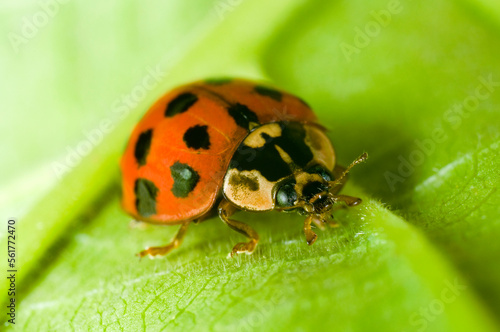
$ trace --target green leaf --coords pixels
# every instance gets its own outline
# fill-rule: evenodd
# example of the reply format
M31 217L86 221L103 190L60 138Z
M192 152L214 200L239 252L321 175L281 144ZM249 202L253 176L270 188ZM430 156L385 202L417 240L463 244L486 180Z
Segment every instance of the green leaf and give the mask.
M18 218L17 329L24 330L296 330L493 331L499 329L500 299L500 275L499 168L500 78L498 38L500 17L494 4L487 1L438 1L431 4L390 1L361 2L277 1L246 0L221 2L126 4L116 1L61 4L56 15L20 48L17 56L9 44L1 53L13 64L5 68L20 92L0 92L15 126L2 125L10 143L0 145L6 156L17 162L0 166L11 179L2 186L2 210ZM309 248L301 232L303 217L276 213L258 214L240 213L235 216L255 227L262 239L254 255L227 259L227 252L243 238L215 218L191 227L182 246L165 259L138 261L134 254L145 246L166 244L177 228L135 224L120 209L118 160L133 125L156 98L179 83L211 76L242 76L269 81L306 99L329 129L341 164L347 164L364 150L371 158L353 171L344 193L364 198L361 206L336 212L340 227L318 231L318 241ZM41 10L38 4L15 7L14 2L4 7L2 30L20 32L22 17ZM80 160L58 181L54 161L66 166L72 156ZM143 93L138 92L145 77L153 72L158 78L153 88ZM82 159L71 155L88 140L94 147ZM9 302L7 282L0 287L3 303ZM42 79L49 73L59 74L46 84ZM130 104L125 97L140 93ZM29 91L34 97L29 101L22 95ZM31 174L28 165L40 165Z

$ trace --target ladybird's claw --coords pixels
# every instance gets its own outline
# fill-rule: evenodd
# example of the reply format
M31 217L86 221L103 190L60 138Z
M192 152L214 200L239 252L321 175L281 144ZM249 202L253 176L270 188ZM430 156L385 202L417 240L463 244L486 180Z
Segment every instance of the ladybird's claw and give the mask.
M238 254L244 253L249 255L253 253L255 249L258 242L257 240L250 240L252 241L239 243L234 246L230 254L230 257L233 257Z
M355 206L361 204L362 200L359 198L357 199L350 204L349 206Z
M142 259L142 257L148 256L152 259L157 257L158 256L163 256L167 255L170 251L176 247L173 243L170 244L165 246L157 247L149 247L142 251L136 254L140 258Z
M305 232L307 244L310 245L314 244L317 238L317 234L315 233L311 230L307 231L309 232Z

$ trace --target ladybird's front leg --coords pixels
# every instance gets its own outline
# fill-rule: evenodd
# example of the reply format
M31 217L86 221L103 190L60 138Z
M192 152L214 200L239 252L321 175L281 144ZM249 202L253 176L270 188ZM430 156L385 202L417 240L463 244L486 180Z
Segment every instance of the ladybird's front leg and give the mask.
M303 230L306 237L306 240L308 245L312 245L316 240L317 238L317 234L312 231L311 228L311 224L314 220L314 217L312 216L308 216L305 221L304 224Z
M236 254L243 253L252 254L256 247L259 240L259 237L255 230L254 230L249 226L243 223L229 218L232 215L238 210L230 203L225 199L220 202L218 210L219 216L222 220L227 226L251 239L249 242L242 242L235 245L231 251L230 256L232 257Z
M181 226L176 235L173 239L168 245L157 247L149 247L142 251L136 255L141 258L148 255L152 258L156 256L163 256L167 254L172 250L179 247L182 242L189 225L191 221L184 221Z
M359 205L362 201L362 199L361 198L344 195L332 195L332 198L337 202L339 202L340 201L345 203L348 207Z

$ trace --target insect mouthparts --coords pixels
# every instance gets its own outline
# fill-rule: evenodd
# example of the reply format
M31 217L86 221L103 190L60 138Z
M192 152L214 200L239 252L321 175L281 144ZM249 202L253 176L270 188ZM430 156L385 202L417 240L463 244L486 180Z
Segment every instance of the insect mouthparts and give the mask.
M334 203L334 200L328 195L326 195L321 197L314 202L314 207L315 213L319 214L323 214L331 209Z

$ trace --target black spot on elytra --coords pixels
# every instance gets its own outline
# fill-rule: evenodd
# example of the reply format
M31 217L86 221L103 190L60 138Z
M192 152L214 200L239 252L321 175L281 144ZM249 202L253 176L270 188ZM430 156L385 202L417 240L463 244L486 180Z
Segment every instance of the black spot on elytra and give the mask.
M257 170L270 182L275 182L292 174L290 167L282 158L275 146L278 146L289 155L295 165L304 169L313 158L313 153L305 141L306 131L300 123L292 122L286 123L281 121L279 124L282 130L282 135L278 137L271 137L265 133L260 135L267 141L262 147L253 148L241 143L230 162L229 168L235 168L239 171L248 170L246 171Z
M211 85L221 85L228 84L232 82L232 79L228 78L213 78L205 80L205 83Z
M230 185L238 187L238 186L242 186L247 188L251 191L258 191L260 187L259 183L257 179L248 177L248 176L236 173L232 175L229 181Z
M149 130L142 132L139 136L135 146L134 155L137 162L139 166L145 165L146 164L146 160L149 153L151 143L152 135L152 129L149 129Z
M188 165L178 162L176 162L170 167L171 175L174 181L173 186L171 190L175 197L184 198L188 196L190 192L194 189L197 184L199 180L199 176L197 172Z
M278 91L267 87L261 86L255 86L254 91L261 95L269 97L279 102L281 102L282 98L282 93Z
M248 130L252 129L251 128L250 123L259 123L258 117L257 117L256 113L251 110L245 105L237 103L228 107L228 112L230 116L234 119L237 125Z
M178 96L168 103L165 112L165 117L172 117L180 113L187 111L193 104L197 102L198 98L197 96L191 93L187 92L188 93L183 93Z
M158 189L152 181L142 178L135 180L134 191L136 198L135 203L137 211L141 216L147 217L156 214L156 200Z
M183 139L185 143L188 148L197 149L208 149L210 146L210 138L208 132L208 126L195 125L197 126L190 127L184 134Z

